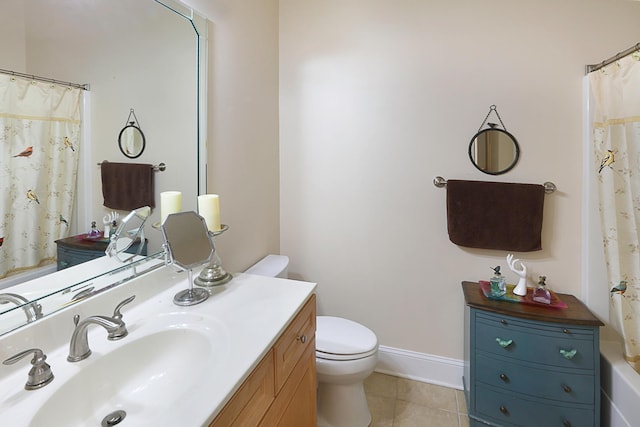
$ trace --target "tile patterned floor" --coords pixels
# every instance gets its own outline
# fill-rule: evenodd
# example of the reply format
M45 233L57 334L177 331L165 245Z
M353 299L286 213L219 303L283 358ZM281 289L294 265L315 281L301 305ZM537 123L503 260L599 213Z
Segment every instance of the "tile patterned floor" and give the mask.
M364 383L367 398L372 416L372 422L370 427L469 427L466 405L463 392L459 390L378 373L373 373Z

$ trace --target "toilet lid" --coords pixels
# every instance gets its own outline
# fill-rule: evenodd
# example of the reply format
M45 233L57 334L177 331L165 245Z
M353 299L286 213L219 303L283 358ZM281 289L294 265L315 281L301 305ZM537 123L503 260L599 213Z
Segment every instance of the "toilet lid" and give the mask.
M359 323L343 318L328 316L317 316L316 335L316 355L321 358L337 360L348 360L361 358L376 353L378 344L376 335L369 329Z

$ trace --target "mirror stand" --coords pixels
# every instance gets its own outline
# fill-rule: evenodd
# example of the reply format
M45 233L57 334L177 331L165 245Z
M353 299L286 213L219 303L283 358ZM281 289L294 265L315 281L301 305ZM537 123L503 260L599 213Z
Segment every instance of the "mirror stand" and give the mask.
M177 266L179 269L188 271L188 288L177 293L172 301L179 306L191 306L205 301L209 296L209 292L202 288L193 288L193 268L202 265L211 264L215 252L215 248L207 228L204 218L192 211L169 214L161 226L164 238L163 246L168 264Z
M209 293L205 289L193 287L193 273L191 267L188 271L188 278L189 288L181 291L177 293L174 297L173 301L176 305L181 306L190 306L198 304L204 301L209 297Z
M205 266L199 275L195 280L195 284L202 287L211 287L220 286L225 284L232 280L233 277L230 273L226 272L222 266L222 261L216 249L209 264ZM215 237L222 234L230 228L227 225L221 224L221 230L217 231L209 231L209 235L213 243Z

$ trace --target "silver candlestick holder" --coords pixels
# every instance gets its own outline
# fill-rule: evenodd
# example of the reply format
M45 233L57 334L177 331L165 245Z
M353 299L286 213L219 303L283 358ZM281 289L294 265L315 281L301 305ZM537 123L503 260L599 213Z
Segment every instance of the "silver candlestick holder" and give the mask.
M233 277L230 273L226 272L222 266L222 261L216 249L213 256L208 265L204 267L198 276L194 281L195 284L202 287L211 287L220 286L225 284L232 280ZM216 231L209 231L209 235L215 245L215 238L225 232L230 228L226 225L222 224L220 230Z

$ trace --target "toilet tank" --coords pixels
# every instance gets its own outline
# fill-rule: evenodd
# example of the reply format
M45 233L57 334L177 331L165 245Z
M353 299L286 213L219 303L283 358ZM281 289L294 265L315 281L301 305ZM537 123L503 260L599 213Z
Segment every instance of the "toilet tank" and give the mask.
M289 257L282 255L273 255L269 254L245 271L245 273L258 275L271 277L288 278L288 271Z

